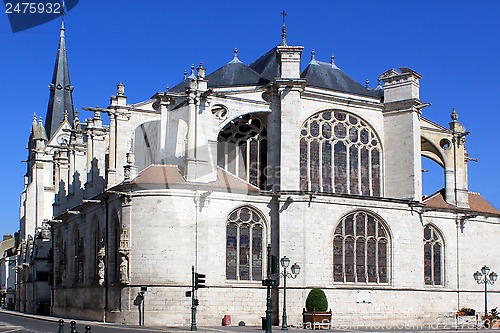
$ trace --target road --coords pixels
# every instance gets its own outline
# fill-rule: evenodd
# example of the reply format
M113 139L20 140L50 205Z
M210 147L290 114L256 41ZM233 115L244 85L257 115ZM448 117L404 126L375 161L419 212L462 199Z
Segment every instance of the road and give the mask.
M49 318L41 319L22 316L11 313L0 311L0 333L58 333L58 324L56 318ZM183 333L190 332L184 327L146 327L128 326L116 324L107 324L95 322L79 322L76 330L80 333L85 333L85 325L91 325L91 333L130 333L134 332L145 333L156 333L160 332ZM302 329L291 327L289 333L327 333L331 332L340 333L346 333L350 332L363 333L369 332L380 333L406 332L425 333L429 332L436 333L447 333L456 332L454 326L442 327L438 329L424 326L418 328L414 327L402 328L360 328L356 329L352 328L341 328L330 330L318 330L314 331L306 329ZM229 327L198 327L198 333L265 333L258 327L251 326L245 327L231 326ZM477 330L466 326L459 328L458 332L463 333L470 333L487 332L486 328ZM65 320L64 333L70 333L69 320ZM273 327L273 331L277 333L281 331L279 327Z

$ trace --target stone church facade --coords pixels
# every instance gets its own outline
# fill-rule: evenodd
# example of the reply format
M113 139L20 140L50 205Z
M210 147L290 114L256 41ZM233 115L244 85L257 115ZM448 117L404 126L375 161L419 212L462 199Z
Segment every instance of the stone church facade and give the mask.
M184 294L191 286L191 267L207 275L207 288L199 290L198 325L219 325L223 316L228 313L236 323L259 324L266 308L266 291L261 282L266 272L266 245L271 244L272 255L286 256L303 267L300 274L287 285L288 324L299 324L309 289L319 286L326 292L335 323L405 323L442 321L462 307L482 308L484 294L471 275L486 263L496 270L498 261L490 251L500 233L500 212L478 194L468 191L466 133L454 110L447 128L423 117L423 109L428 106L419 97L420 74L408 68L383 72L376 89L358 84L337 66L333 57L327 62L315 59L314 52L306 68L301 72L302 46L288 46L285 31L281 43L248 66L239 60L237 50L232 61L209 74L200 62L179 84L140 103L129 104L122 82L107 108L84 108L94 116L82 122L73 106L63 27L45 124L33 119L25 190L22 195L21 234L26 243L35 230L50 229L52 242L51 263L51 314L136 325L139 316L138 297L141 287L147 287L144 300L146 325L188 325L191 302ZM422 198L422 157L428 157L443 167L445 188L428 197ZM279 322L283 291L280 285L273 290L273 321ZM489 303L495 307L500 301L496 286L492 286Z

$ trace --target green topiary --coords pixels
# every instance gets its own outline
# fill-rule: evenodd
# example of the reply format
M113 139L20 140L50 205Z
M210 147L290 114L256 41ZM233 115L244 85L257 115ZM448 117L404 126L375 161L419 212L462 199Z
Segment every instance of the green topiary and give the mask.
M319 311L326 312L328 308L328 302L325 294L322 290L318 288L313 288L309 293L306 300L306 309L308 312Z

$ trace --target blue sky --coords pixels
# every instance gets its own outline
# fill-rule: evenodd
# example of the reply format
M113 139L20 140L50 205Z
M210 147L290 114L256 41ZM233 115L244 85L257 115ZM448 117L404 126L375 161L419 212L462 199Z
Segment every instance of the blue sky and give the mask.
M466 146L471 157L479 159L478 163L471 162L469 168L469 189L480 193L496 207L500 209L500 177L498 173L500 161L499 132L500 115L498 102L500 71L498 42L500 5L499 1L433 1L429 0L343 1L242 0L182 1L151 0L147 1L106 1L86 0L80 2L66 17L67 46L75 106L107 106L119 80L124 82L129 103L145 100L168 85L172 87L182 80L183 71L202 61L209 73L231 61L234 47L238 47L240 60L248 64L280 42L282 9L287 12L288 44L304 46L303 67L307 65L311 50L315 49L317 60L329 61L331 53L335 53L336 64L361 84L368 78L374 86L379 75L390 68L409 67L423 75L421 82L421 100L433 104L424 110L425 117L447 128L453 106L458 111L460 121L470 133ZM51 79L57 49L60 21L55 21L18 33L11 32L6 14L0 12L0 92L3 124L0 139L3 156L0 171L4 178L0 195L0 234L15 232L19 227L19 196L22 191L26 166L21 161L27 157L26 145L34 112L45 117L49 94L48 86ZM442 187L442 169L430 163L425 163L424 194L429 194ZM82 112L79 119L89 118L90 114Z

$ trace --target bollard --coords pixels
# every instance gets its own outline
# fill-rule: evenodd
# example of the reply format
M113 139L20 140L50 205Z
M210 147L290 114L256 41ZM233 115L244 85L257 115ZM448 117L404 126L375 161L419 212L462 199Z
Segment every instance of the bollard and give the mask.
M71 321L70 324L70 332L73 333L78 333L77 329L76 328L76 323L75 321Z
M86 327L85 325L85 333L91 333L91 326L87 325Z
M64 333L64 320L60 319L58 322L58 328L59 326L58 333Z

